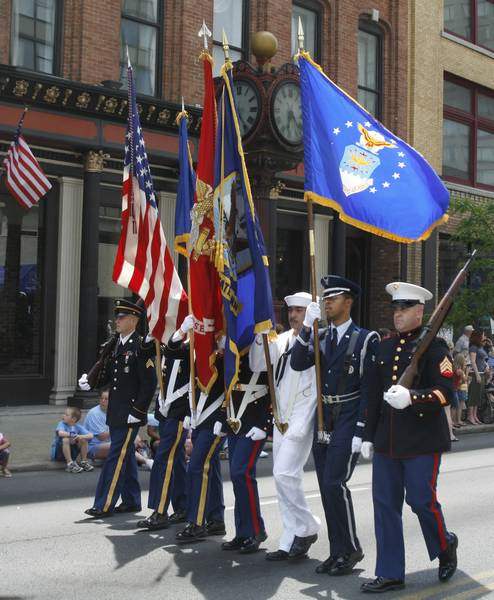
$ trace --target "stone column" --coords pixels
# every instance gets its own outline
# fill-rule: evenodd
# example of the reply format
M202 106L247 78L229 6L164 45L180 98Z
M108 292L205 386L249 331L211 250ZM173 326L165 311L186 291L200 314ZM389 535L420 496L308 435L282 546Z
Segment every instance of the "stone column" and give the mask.
M332 262L331 273L336 275L345 276L346 272L346 224L341 220L336 212L334 212L332 249Z
M81 259L81 240L82 224L83 190L82 180L75 179L68 177L60 177L58 236L57 287L54 383L49 399L50 404L65 404L68 397L73 394L76 388L77 377L77 347L79 320L79 298Z
M98 254L99 232L99 215L101 187L101 174L104 167L104 156L102 151L96 152L91 150L85 155L82 224L81 264L80 279L80 307L78 357L78 373L87 372L95 362L97 357L98 290Z

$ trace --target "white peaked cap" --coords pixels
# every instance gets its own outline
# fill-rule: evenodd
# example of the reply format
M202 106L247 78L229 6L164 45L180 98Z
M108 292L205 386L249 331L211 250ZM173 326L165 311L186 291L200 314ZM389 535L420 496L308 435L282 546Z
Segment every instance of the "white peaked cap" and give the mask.
M291 295L285 296L284 300L288 307L307 307L312 301L312 295L306 292L298 292ZM319 297L317 297L316 300L317 304L319 301Z
M391 282L386 287L386 292L392 296L392 301L417 301L422 304L425 304L425 302L432 299L433 295L430 291L420 286L404 282Z

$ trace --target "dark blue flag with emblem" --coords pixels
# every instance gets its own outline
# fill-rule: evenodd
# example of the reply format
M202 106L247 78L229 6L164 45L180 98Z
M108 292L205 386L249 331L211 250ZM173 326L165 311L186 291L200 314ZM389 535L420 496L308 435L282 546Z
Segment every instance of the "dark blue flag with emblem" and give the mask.
M307 53L302 51L299 58L302 104L305 183L305 197L317 203L328 206L338 211L342 220L357 227L396 241L407 243L426 239L436 226L447 220L446 212L449 205L449 192L433 169L420 153L389 131L367 111L328 78Z
M265 332L272 329L274 324L271 288L264 240L254 205L242 145L233 86L231 61L227 60L222 69L222 86L218 111L215 171L214 217L215 225L215 265L218 270L223 301L226 330L226 342L224 363L226 396L228 400L238 377L240 356L247 351L256 333Z
M182 104L182 110L177 116L177 122L179 126L179 176L175 214L175 232L174 247L175 251L187 256L187 244L190 236L191 224L191 210L193 206L196 183L196 178L192 163L188 142L188 116Z

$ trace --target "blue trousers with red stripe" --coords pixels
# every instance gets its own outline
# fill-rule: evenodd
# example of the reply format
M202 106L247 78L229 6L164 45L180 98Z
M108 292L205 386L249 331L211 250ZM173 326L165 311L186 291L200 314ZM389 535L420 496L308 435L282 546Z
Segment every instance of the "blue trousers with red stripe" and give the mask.
M134 442L138 432L139 426L110 427L110 435L111 443L109 453L102 468L98 482L93 506L99 510L112 511L120 495L124 504L141 508L141 491L138 479L137 462L135 456L135 449Z
M192 433L192 440L193 448L188 466L186 480L187 510L187 521L201 526L210 521L224 521L224 505L222 480L219 453L223 443L223 439L213 434L212 426L201 429L194 429Z
M228 435L228 445L230 469L230 474L235 497L235 507L234 512L236 533L236 537L245 538L254 537L265 529L261 514L256 476L256 464L266 440L253 441L243 435Z
M150 484L148 500L148 508L166 515L171 500L174 512L183 512L186 508L185 479L186 475L185 450L184 445L187 433L183 428L183 422L173 418L169 418L159 422L159 431L160 439L150 476Z
M418 517L431 561L437 558L442 551L446 550L450 537L447 531L441 507L436 496L436 488L441 458L441 454L424 455L411 458L399 459L376 453L373 460L373 481L372 485L375 523L375 531L377 546L376 576L403 580L405 575L405 553L403 533L402 512L404 499Z

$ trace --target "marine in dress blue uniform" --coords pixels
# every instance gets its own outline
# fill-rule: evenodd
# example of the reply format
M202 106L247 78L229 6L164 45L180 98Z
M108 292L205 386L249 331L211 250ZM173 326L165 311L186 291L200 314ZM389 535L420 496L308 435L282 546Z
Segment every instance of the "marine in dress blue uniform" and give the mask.
M134 442L140 426L146 424L148 408L155 393L157 383L154 360L155 351L153 341L146 342L134 330L120 338L101 376L100 382L102 386L109 385L109 399L106 422L109 427L111 444L108 456L103 466L98 482L93 507L85 511L89 516L102 518L115 512L137 512L141 510L141 491L138 479ZM119 319L130 319L130 323L135 327L141 314L141 308L128 300L116 300L114 310L118 330ZM120 496L122 501L119 507L115 505Z
M163 356L162 363L164 397L158 395L154 414L159 424L160 439L150 476L148 507L154 511L149 517L137 523L137 527L152 530L164 529L173 524L185 522L186 500L185 482L186 478L186 465L184 445L188 430L184 427L184 419L190 415L189 399L190 377L190 348L188 343L179 338L174 340L175 334L162 349ZM168 508L171 501L174 513L168 518Z
M192 412L191 421L193 447L188 466L186 480L186 489L187 501L186 516L187 526L175 535L178 543L194 542L210 535L225 535L223 487L219 455L223 442L222 430L226 419L226 412L224 406L223 346L219 348L215 363L218 375L209 392L203 392L196 386L196 410Z
M359 285L343 277L329 275L321 279L327 315L330 326L319 331L324 421L325 429L329 434L329 443L323 443L315 437L313 447L313 452L320 491L326 519L330 549L330 557L316 568L316 572L337 575L348 574L364 556L357 535L351 493L347 486L358 459L363 429L365 424L367 400L366 372L373 360L379 338L376 332L360 328L350 319L350 312L353 301L360 293ZM290 366L295 370L302 371L314 365L314 352L311 328L315 318L320 318L319 304L311 303L307 308L304 325L293 347Z
M227 408L227 425L230 474L235 497L235 535L233 539L222 544L222 550L237 550L243 554L257 552L261 543L267 539L264 523L261 514L256 474L257 461L272 427L272 422L266 372L252 372L249 363L249 354L241 356L238 380L233 389L230 402Z
M420 363L418 379L411 390L396 384L410 361L415 342L420 333L425 301L432 299L432 294L424 288L403 282L394 282L385 287L392 297L395 324L398 334L381 342L377 350L376 359L369 372L369 402L362 454L366 458L373 456L373 496L377 555L375 580L362 585L362 592L377 593L404 587L405 569L405 553L403 533L402 512L404 499L418 517L430 559L439 558L439 581L447 581L454 573L457 565L456 550L458 541L456 535L447 530L442 510L435 494L442 453L450 449L450 434L444 409L450 402L453 394L452 375L452 364L446 343L437 337L428 348Z

